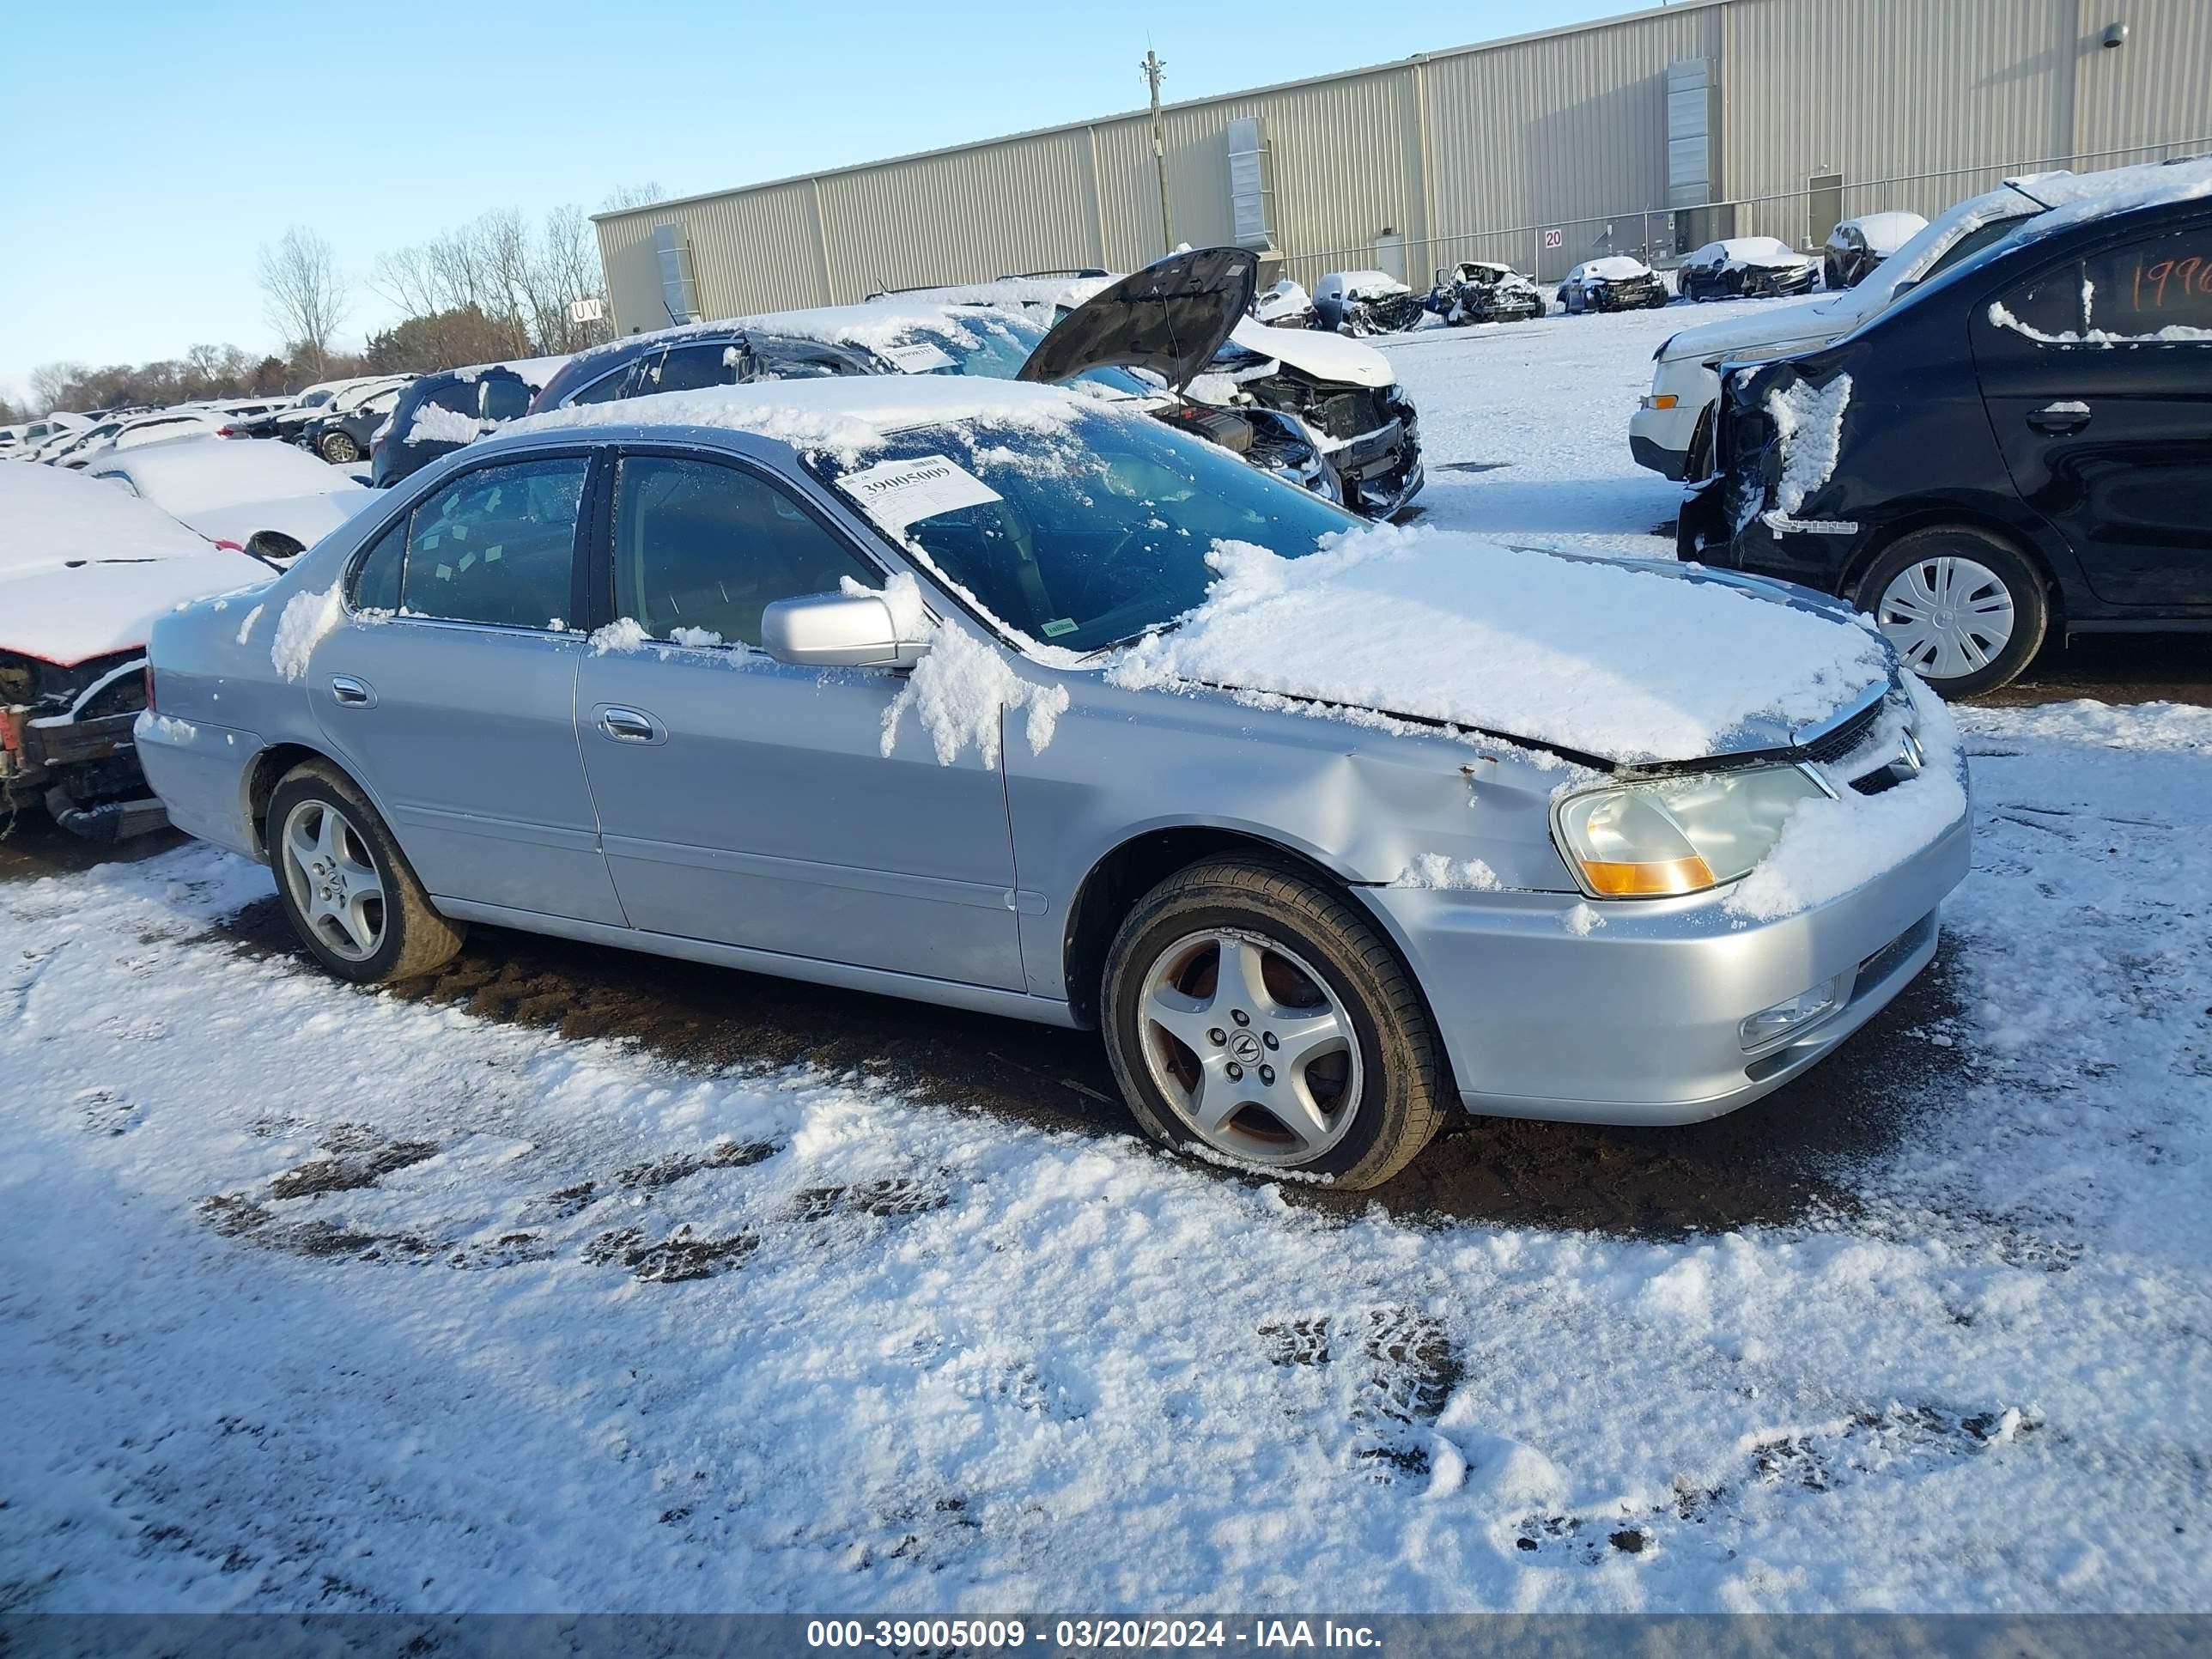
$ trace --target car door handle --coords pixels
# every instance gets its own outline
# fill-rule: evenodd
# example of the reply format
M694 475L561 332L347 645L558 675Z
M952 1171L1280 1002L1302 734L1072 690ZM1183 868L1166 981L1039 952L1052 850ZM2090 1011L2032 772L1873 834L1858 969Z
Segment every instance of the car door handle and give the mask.
M599 710L599 726L604 734L613 740L628 743L649 744L659 741L665 735L663 729L647 714L628 708L609 706Z
M2087 404L2074 401L2055 402L2032 411L2026 417L2027 424L2037 432L2057 435L2079 431L2091 422L2092 412Z
M331 694L337 703L350 707L368 708L375 706L377 698L373 688L366 682L352 676L337 674L330 682Z

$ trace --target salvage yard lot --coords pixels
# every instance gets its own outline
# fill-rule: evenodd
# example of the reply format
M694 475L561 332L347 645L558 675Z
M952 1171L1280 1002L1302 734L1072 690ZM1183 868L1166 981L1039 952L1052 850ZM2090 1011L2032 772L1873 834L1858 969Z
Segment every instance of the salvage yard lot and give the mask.
M2212 712L2168 702L1968 709L1978 842L1936 966L1885 1017L1806 1079L1729 1120L1675 1132L1468 1122L1371 1203L1181 1164L1133 1139L1092 1039L488 932L432 981L379 994L334 985L294 957L261 868L193 846L0 885L0 1608L2181 1608L2211 1604L2212 1240L2203 1222L2212 1061ZM1387 347L1423 415L1427 522L1535 544L1663 555L1675 490L1630 463L1621 433L1659 338L1729 307L1421 333Z

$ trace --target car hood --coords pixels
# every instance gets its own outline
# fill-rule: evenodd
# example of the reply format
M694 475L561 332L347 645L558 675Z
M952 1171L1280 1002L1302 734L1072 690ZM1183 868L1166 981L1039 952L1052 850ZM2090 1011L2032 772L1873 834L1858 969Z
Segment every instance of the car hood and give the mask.
M1179 391L1206 369L1250 307L1256 287L1258 256L1240 248L1212 248L1178 252L1114 283L1070 313L1051 329L1016 374L1018 380L1056 385L1092 368L1118 365L1150 371Z
M1444 723L1520 741L1600 765L1667 763L1784 749L1891 683L1894 653L1844 606L1790 588L1692 566L1613 561L1491 544L1463 534L1376 526L1303 559L1286 560L1250 544L1218 544L1212 557L1221 575L1198 609L1117 657L1108 677L1122 686L1173 690L1210 685L1244 695Z
M1240 319L1228 337L1237 345L1258 356L1273 358L1300 370L1316 380L1378 388L1393 384L1396 377L1388 358L1376 349L1341 335L1318 331L1271 328L1250 318Z
M1851 331L1863 320L1868 310L1854 289L1829 297L1777 307L1747 316L1698 325L1680 331L1664 342L1657 355L1663 361L1694 358L1715 362L1752 350L1770 350L1826 342Z
M0 649L23 653L63 665L144 646L155 620L185 603L266 581L267 568L236 552L210 551L205 555L147 560L89 560L0 574Z
M361 508L383 497L374 489L349 484L334 490L258 501L223 505L180 513L179 520L212 541L233 541L243 546L257 532L276 531L308 547L344 522Z

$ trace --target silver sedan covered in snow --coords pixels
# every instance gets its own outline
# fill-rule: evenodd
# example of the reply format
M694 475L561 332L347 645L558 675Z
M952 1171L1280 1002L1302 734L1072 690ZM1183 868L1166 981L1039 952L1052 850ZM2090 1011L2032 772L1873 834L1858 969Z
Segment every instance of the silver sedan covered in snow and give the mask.
M1743 578L1540 554L1363 522L1206 444L1074 392L960 378L831 380L654 397L540 416L434 465L308 552L251 605L185 611L156 629L143 764L180 827L273 864L282 903L308 950L335 974L374 981L436 966L477 921L1102 1031L1133 1113L1156 1137L1237 1164L1372 1186L1411 1160L1450 1109L1644 1123L1692 1121L1755 1100L1834 1048L1930 958L1940 901L1966 868L1965 774L1948 717L1842 606Z

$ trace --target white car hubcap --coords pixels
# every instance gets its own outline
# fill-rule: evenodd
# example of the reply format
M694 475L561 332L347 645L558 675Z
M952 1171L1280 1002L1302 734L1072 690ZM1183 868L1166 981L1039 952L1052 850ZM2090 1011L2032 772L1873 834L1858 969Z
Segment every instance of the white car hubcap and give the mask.
M335 808L323 801L307 800L296 805L287 816L280 838L283 873L296 908L318 942L344 960L360 962L373 957L383 941L387 911L384 888L361 833Z
M1304 1164L1341 1142L1358 1109L1363 1081L1358 1048L1350 1019L1319 976L1299 957L1262 935L1219 928L1185 936L1159 954L1144 980L1139 1008L1139 1036L1151 1078L1183 1123L1210 1146L1243 1160L1264 1164Z
M1911 670L1934 680L1960 678L1984 668L2002 652L2013 635L2015 623L2014 600L1997 574L1968 557L1945 556L1916 562L1896 574L1882 593L1876 612L1877 625Z

